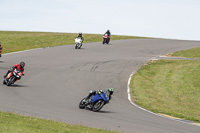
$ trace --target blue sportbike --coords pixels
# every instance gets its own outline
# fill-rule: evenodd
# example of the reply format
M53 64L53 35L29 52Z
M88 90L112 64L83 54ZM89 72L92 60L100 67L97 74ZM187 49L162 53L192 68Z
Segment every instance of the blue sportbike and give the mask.
M104 105L109 103L109 94L105 93L107 92L102 91L101 93L97 93L94 95L93 95L88 99L84 98L80 101L79 106L80 109L84 109L86 108L90 109L95 112L99 111L100 110L101 110Z

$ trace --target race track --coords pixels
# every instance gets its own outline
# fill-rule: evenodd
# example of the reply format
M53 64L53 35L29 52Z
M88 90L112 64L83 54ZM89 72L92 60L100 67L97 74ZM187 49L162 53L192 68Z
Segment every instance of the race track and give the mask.
M14 112L30 116L47 119L51 119L68 123L85 125L91 127L127 132L142 133L200 133L200 126L196 126L165 118L144 111L132 105L127 98L127 84L130 74L152 58L172 52L190 48L200 46L200 42L190 41L169 40L159 39L133 39L129 40L111 41L110 45L104 45L100 42L83 44L82 50L74 50L74 45L61 46L39 49L4 55L0 59L0 110ZM79 109L78 105L81 99L88 95L88 91L91 90L105 89L113 86L115 92L113 98L109 104L104 106L100 112L94 112L87 110L83 110ZM25 72L25 76L13 86L8 87L2 84L3 76L11 66L22 61L26 62Z

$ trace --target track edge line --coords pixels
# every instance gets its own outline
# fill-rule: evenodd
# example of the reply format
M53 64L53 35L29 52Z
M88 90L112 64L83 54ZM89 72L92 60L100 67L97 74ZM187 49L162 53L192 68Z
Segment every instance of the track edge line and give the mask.
M130 86L131 80L133 76L137 71L139 68L137 70L133 71L129 77L127 85L127 89L128 99L131 104L140 109L144 111L152 114L163 118L172 120L177 121L183 123L189 124L194 126L198 126L199 128L200 124L200 123L196 123L192 121L187 121L189 122L183 121L185 119L177 118L176 119L164 114L158 114L143 108L139 106L132 101L131 94L131 90ZM158 59L159 61L158 57L160 57L158 56L154 58L151 58L149 61L153 59Z

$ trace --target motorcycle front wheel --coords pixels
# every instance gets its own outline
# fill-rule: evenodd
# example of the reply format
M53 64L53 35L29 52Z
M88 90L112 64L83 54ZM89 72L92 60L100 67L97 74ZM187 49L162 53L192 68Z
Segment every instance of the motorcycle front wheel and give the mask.
M77 49L78 45L77 47L77 43L75 46L75 49Z
M86 108L85 107L84 102L85 98L84 98L80 101L79 106L79 108L82 109Z
M108 38L106 42L108 45L109 41Z
M5 78L3 81L3 84L6 84Z
M104 100L98 100L98 101L94 103L92 110L95 112L99 111L103 106L104 106L105 102Z
M14 84L15 77L12 76L8 79L7 86L10 86L13 82Z
M79 49L81 49L82 44L79 44L78 50Z

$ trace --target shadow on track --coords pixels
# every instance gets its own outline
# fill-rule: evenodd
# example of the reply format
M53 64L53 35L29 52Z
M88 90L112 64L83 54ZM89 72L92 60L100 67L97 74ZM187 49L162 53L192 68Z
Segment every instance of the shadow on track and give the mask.
M5 63L5 61L0 61L0 63Z
M102 110L98 111L98 113L114 113L116 112L110 111L100 111Z
M94 113L116 113L112 111L103 111L101 110L97 112L93 112L91 109L85 108L86 109L82 109L85 110L90 111Z
M9 87L29 87L24 85L12 84L14 85L8 86Z

